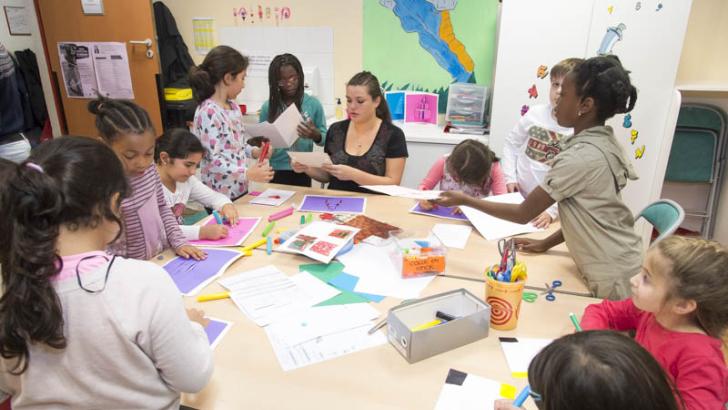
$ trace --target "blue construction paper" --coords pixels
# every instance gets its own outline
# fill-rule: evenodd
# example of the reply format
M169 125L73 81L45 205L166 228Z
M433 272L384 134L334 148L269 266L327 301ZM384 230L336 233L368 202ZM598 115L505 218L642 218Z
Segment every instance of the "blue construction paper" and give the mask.
M359 292L354 292L354 289L359 279L359 277L342 272L327 282L337 288L343 290L350 291L367 299L370 301L377 303L381 302L384 298L384 296Z

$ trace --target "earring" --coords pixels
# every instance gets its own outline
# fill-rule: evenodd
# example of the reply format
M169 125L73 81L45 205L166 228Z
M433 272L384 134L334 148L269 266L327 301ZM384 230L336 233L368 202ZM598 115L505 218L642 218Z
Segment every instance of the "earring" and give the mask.
M577 113L578 116L581 117L583 113L582 112L580 109Z

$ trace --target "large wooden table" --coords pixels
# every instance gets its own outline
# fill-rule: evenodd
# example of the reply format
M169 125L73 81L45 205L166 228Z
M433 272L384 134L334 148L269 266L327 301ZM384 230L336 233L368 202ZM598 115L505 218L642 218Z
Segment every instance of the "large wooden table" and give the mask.
M554 338L574 331L567 314L572 311L580 315L585 306L597 300L587 297L559 294L553 303L541 297L534 303L523 303L517 330L505 332L491 330L488 338L410 365L388 344L287 372L282 371L264 331L245 317L229 299L200 303L193 298L185 298L186 306L203 308L207 315L235 322L215 351L215 370L209 385L200 394L183 394L183 404L200 409L306 409L310 408L383 409L422 409L433 408L448 371L452 368L522 387L527 380L512 378L498 342L498 335ZM528 285L541 286L556 279L563 281L563 290L588 293L566 248L562 245L542 255L518 255L528 266ZM497 241L486 241L475 230L469 238L466 250L448 249L447 274L482 280L484 267L498 260ZM459 223L409 213L413 200L377 195L367 195L366 215L404 229L427 230L437 223ZM226 271L225 276L271 264L290 275L297 273L299 264L315 262L303 256L275 252L270 256L257 249L251 257L241 258ZM241 216L266 216L293 203L300 204L305 193L348 196L357 194L321 189L299 189L294 198L277 208L247 204L253 198L247 195L235 203ZM482 298L485 284L477 281L438 277L423 292L422 297L458 288L464 288ZM277 229L293 228L300 223L300 215L297 211L293 216L277 221ZM388 298L374 306L384 314L401 300ZM214 281L200 293L206 294L225 290ZM245 243L258 239L266 223L261 223ZM161 264L173 256L168 250L157 262ZM535 237L545 236L558 227L554 226L547 231L531 235ZM296 189L288 186L267 185L283 189Z

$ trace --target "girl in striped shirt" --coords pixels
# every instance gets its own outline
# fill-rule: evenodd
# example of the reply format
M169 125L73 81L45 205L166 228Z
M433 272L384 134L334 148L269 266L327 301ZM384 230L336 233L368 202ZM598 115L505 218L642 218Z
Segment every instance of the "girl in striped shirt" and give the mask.
M202 250L188 244L164 198L162 183L153 161L155 144L155 133L148 114L145 110L131 101L113 100L101 97L90 102L88 108L90 112L96 116L96 126L104 142L111 147L123 164L132 191L131 195L123 200L121 206L124 226L122 237L110 246L110 251L114 254L130 258L147 260L162 252L166 247L172 247L176 254L186 258L203 259L207 256Z

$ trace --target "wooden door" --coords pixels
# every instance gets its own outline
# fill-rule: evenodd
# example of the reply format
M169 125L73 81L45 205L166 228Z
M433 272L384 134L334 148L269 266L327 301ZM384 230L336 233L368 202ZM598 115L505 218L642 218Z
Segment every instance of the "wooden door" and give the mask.
M148 111L157 132L162 133L162 127L157 82L156 77L159 72L159 64L151 0L107 0L103 1L104 15L85 15L82 10L81 0L35 0L44 40L44 45L48 53L52 73L62 105L60 111L65 121L68 135L97 136L93 115L88 112L87 105L90 99L69 98L63 79L58 47L58 42L120 42L126 44L130 67L134 101ZM153 58L147 58L147 46L129 42L152 39Z

